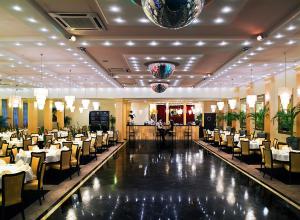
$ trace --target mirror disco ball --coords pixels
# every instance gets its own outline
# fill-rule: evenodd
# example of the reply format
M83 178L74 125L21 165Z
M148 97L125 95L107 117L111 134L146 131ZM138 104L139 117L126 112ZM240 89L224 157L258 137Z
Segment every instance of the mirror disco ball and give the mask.
M151 86L152 90L157 93L161 93L165 92L168 87L168 84L166 83L152 83Z
M156 63L151 63L148 67L150 72L155 78L162 79L166 79L170 77L173 73L175 70L175 65L171 63L165 62L154 62Z
M145 14L152 22L161 27L171 29L176 29L184 27L190 24L201 12L204 6L205 0L142 0L142 6Z

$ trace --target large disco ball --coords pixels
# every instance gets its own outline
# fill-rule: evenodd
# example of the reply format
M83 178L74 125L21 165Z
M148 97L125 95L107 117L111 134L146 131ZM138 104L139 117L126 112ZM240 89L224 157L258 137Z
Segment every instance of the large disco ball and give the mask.
M168 88L168 84L166 83L162 83L158 82L156 83L152 83L151 86L152 90L157 93L163 93Z
M149 64L148 68L151 74L156 78L160 79L164 79L168 78L172 75L175 70L175 65L173 63L165 62L155 62L150 64Z
M190 24L201 12L204 6L205 0L142 0L142 6L145 14L152 22L161 27L172 29L176 29L184 27Z

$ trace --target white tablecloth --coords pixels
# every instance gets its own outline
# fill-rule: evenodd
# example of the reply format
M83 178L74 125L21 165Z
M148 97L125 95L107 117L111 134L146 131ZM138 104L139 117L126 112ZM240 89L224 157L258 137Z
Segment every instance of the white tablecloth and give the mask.
M289 159L289 154L291 151L294 152L300 152L300 151L294 150L289 149L291 148L285 147L282 149L277 149L271 148L272 152L273 159L279 161L285 162L289 162L290 158Z
M40 150L30 151L22 151L18 153L16 157L16 161L22 160L27 163L29 164L31 160L31 152L46 152L46 157L45 162L48 163L59 162L60 160L61 151L67 149L59 149L55 150L49 149L38 149Z
M15 164L6 164L4 165L0 165L0 187L2 190L2 175L9 173L11 174L16 173L21 171L25 171L25 183L31 181L33 179L33 175L31 167L27 164L26 165L18 166Z
M260 149L260 142L255 140L251 140L250 143L250 150L256 150ZM240 140L237 145L237 147L241 147L241 145Z
M9 148L13 148L11 147L15 146L20 148L23 147L23 140L11 140L13 141L8 141L9 147Z
M239 134L235 134L234 137L234 142L239 142L240 135ZM226 135L224 132L223 134L221 134L222 139L223 141L227 141L227 135L231 135L229 134Z

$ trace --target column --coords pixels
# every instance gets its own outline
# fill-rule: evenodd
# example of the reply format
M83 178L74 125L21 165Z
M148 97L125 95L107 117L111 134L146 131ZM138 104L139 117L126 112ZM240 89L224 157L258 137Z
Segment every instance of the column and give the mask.
M48 131L53 129L52 120L52 115L53 101L47 99L45 103L44 110L44 129L48 130Z
M293 100L296 100L296 103L294 103L294 107L295 105L300 103L300 67L299 67L295 70L297 71L296 78L296 89L295 93L297 97L297 98ZM300 137L300 115L298 115L296 119L296 136L299 137Z
M271 112L270 106L271 108L270 102L272 102L271 100L272 88L273 84L274 86L274 77L270 78L265 80L265 105L267 108L268 106ZM271 121L270 111L269 114L265 117L264 124L264 130L269 136L270 138L271 134L271 126L274 124ZM273 110L273 104L272 106L272 112Z
M7 102L8 106L7 104L7 115L8 119L7 122L9 127L13 127L13 107L8 98Z
M62 111L57 111L56 116L57 114L57 120L59 128L64 128L64 110Z
M236 108L233 110L230 111L235 112L239 114L240 110L240 88L235 88L234 93L236 94L233 97L234 100L235 98L236 102ZM233 120L232 127L236 129L236 131L240 130L240 124L239 120L235 120L234 122Z
M183 124L186 125L187 124L186 119L187 110L187 106L186 103L184 103L183 108Z
M169 122L169 103L166 103L166 124L170 123Z
M37 133L38 131L38 111L36 101L35 103L34 99L30 99L29 101L28 99L28 132L31 133Z
M115 104L115 109L116 109L115 113L116 121L116 130L120 131L119 132L119 139L122 140L123 140L125 136L124 137L123 124L124 122L123 117L124 113L123 115L123 100L117 100ZM125 123L126 125L126 122Z

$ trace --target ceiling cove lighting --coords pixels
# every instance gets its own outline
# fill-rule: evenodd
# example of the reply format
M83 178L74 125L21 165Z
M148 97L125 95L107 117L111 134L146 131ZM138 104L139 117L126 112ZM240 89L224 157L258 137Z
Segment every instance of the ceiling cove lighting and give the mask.
M175 70L175 65L177 64L170 62L150 62L152 63L148 63L144 64L149 67L148 68L150 72L155 78L160 79L166 79L170 77L174 72Z
M284 111L287 111L289 103L290 103L290 99L291 99L292 92L291 88L287 87L286 84L286 69L287 71L286 64L287 64L286 61L286 53L284 53L285 59L285 73L284 78L285 86L280 88L279 88L278 92L280 97L282 107Z
M172 29L178 29L187 26L192 23L194 19L198 17L202 10L204 6L205 0L192 0L194 1L188 0L175 1L167 0L169 1L162 0L158 0L153 3L153 0L142 0L142 7L145 14L149 20L158 26L165 28Z
M93 103L93 107L95 111L99 110L100 104L99 102L93 102L92 105Z

